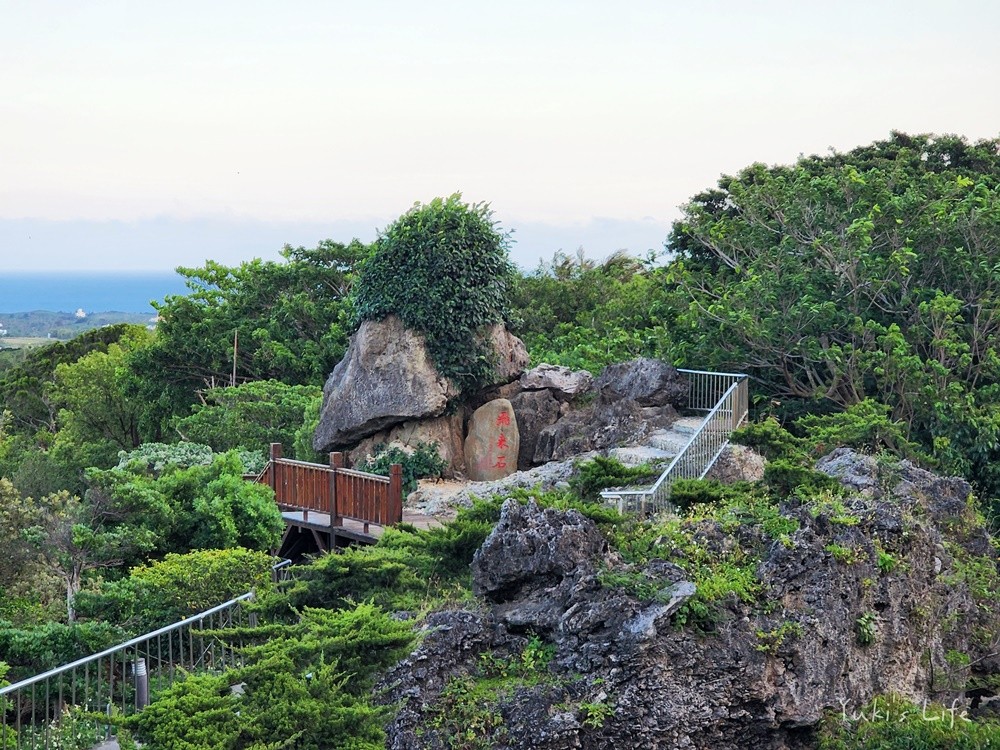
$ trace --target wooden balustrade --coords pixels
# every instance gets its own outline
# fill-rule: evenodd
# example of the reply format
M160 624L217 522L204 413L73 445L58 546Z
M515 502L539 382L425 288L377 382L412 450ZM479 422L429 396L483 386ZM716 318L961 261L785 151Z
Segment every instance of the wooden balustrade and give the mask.
M309 512L328 515L330 526L343 526L343 519L352 519L364 523L364 533L368 532L370 523L387 526L399 523L402 519L402 467L398 464L391 465L389 478L382 476L343 468L343 453L330 453L330 465L319 464L282 458L282 444L272 443L268 468L255 480L269 485L274 490L276 503L283 510L303 512L303 521L309 521Z

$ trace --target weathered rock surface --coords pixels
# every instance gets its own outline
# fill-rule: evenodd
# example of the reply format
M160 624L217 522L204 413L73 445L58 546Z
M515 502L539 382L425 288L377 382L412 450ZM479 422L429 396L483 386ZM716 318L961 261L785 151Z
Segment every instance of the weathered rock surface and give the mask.
M454 385L439 374L428 354L423 337L405 326L395 315L380 321L365 321L352 337L344 358L335 368L324 386L323 405L319 423L313 439L314 449L323 452L350 445L393 425L414 420L438 417L443 414L450 398L458 395Z
M464 426L464 411L460 408L453 413L433 419L404 423L376 433L362 441L347 453L348 466L357 466L363 459L372 454L376 445L383 444L393 444L408 448L415 448L421 443L437 445L439 454L446 464L443 476L450 477L465 472L463 436Z
M643 357L623 363L609 365L602 372L595 383L595 388L599 390L605 400L624 399L635 402L642 406L661 406L668 405L679 407L686 404L689 388L688 381L671 365L663 361Z
M970 485L959 479L940 478L902 461L896 466L840 449L818 464L854 491L843 503L856 524L836 520L843 512L790 499L783 510L799 524L783 543L774 541L757 525L741 525L730 534L716 521L701 521L692 529L703 546L716 556L740 544L759 555L756 575L765 592L760 606L732 599L723 603L712 632L702 633L672 623L674 613L692 594L683 570L669 560L678 553L666 538L659 541L658 559L637 570L609 551L594 525L578 513L505 503L500 522L474 558L474 582L485 603L486 611L438 613L430 619L420 648L387 677L385 700L403 707L388 728L388 748L443 748L444 739L426 715L450 677L474 672L483 653L519 654L531 632L555 645L551 680L499 696L496 708L506 729L495 747L536 748L736 750L749 747L782 750L815 747L812 729L825 711L855 710L878 693L895 692L916 700L961 698L971 677L985 684L1000 674L1000 624L991 594L977 589L968 565L997 566L997 552L968 502ZM608 705L602 726L586 726L582 704ZM644 583L636 588L602 585L602 574ZM844 564L830 552L833 544L854 550L855 561ZM870 619L874 636L866 645L857 633L862 617ZM629 591L650 591L640 599Z
M601 398L583 409L571 411L554 424L542 429L538 435L533 461L537 464L555 460L561 460L589 451L606 449L610 447L640 443L655 430L667 426L677 418L677 412L670 406L658 407L658 416L653 416L636 402L631 400L606 401Z
M747 446L730 443L724 448L716 461L706 475L705 479L719 481L726 484L730 484L740 481L748 481L752 482L761 480L764 475L765 461L763 456Z
M486 335L486 341L496 357L495 378L493 382L485 385L503 384L517 379L524 371L530 361L530 357L522 340L509 332L503 324L498 323L489 328Z
M520 435L520 444L516 466L520 470L527 470L534 464L533 460L540 433L543 429L555 423L561 417L560 402L547 390L520 392L510 400L516 416Z
M418 489L407 498L407 506L429 515L448 515L456 509L470 507L474 498L509 497L515 490L534 489L545 491L566 485L574 470L574 462L592 459L597 453L587 453L570 460L544 464L525 471L518 471L500 480L483 482L444 482L421 481Z
M510 475L517 470L517 459L520 443L518 425L511 402L505 399L495 399L478 408L472 415L467 426L467 433L464 444L466 472L472 481L494 481Z
M574 371L567 367L543 363L521 374L520 385L524 390L540 390L545 389L551 391L553 396L565 401L581 396L589 390L593 383L593 377L588 371Z

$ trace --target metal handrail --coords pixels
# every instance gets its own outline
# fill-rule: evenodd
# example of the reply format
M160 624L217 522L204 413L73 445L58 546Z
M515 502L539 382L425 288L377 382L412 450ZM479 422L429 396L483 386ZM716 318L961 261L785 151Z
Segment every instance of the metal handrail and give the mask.
M637 490L618 489L601 491L602 498L611 501L616 501L620 512L625 512L626 498L633 500L639 512L670 510L669 495L673 483L680 478L703 478L729 442L730 433L748 417L748 377L742 374L687 370L678 370L689 377L688 410L709 411L701 424L671 461L651 487ZM703 405L724 385L728 386L708 410ZM686 471L692 460L696 462L694 468ZM685 477L681 474L698 475Z
M183 620L139 636L95 654L77 660L32 677L27 678L0 689L1 696L32 685L94 662L114 655L120 652L147 642L205 619L217 613L225 610L240 602L254 599L254 592L249 592Z
M93 715L119 705L123 713L140 710L150 701L150 681L155 678L171 684L182 677L184 670L221 669L242 663L239 648L217 638L217 631L243 623L243 603L254 599L254 592L250 591L199 613L77 660L0 688L0 750L27 748L48 748L54 744L52 733L66 718L66 706L82 706ZM289 580L293 561L284 559L272 565L272 579L276 584ZM94 738L110 736L111 724L91 719L82 723L91 727ZM248 624L256 626L256 615L251 611ZM71 714L69 721L79 724Z

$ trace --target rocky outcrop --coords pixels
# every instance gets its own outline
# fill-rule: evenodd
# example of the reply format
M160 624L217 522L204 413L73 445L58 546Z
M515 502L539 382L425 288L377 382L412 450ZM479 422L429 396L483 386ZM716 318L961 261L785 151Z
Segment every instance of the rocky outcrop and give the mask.
M763 456L747 446L730 443L725 446L715 462L706 474L705 479L719 481L725 484L730 484L740 481L756 482L764 477L765 460Z
M757 603L722 599L708 633L674 622L676 613L692 596L693 586L677 563L685 562L667 534L654 543L658 557L641 568L627 564L609 548L593 523L575 511L560 511L507 501L497 526L474 558L472 579L485 609L439 613L430 618L420 648L387 677L385 700L402 707L388 728L388 748L442 748L443 739L427 713L451 677L475 673L485 654L521 654L530 635L537 634L555 647L548 678L497 695L494 709L504 728L497 747L545 749L680 748L723 750L751 747L775 750L815 747L812 729L825 711L855 710L877 694L891 692L916 700L962 698L971 678L986 686L1000 674L997 591L984 590L983 581L995 581L997 553L969 501L970 485L959 479L938 477L904 462L894 464L841 449L819 462L819 468L852 490L840 505L789 498L781 511L798 525L777 542L758 524L727 525L711 520L690 523L699 544L716 558L739 546L759 558L754 576L764 591ZM603 706L601 722L585 722L589 706Z
M589 451L607 449L612 447L639 443L655 430L667 426L677 419L677 412L670 406L658 407L654 413L631 400L607 401L602 397L586 407L570 412L554 424L542 429L538 435L533 460L536 464L554 460L560 460Z
M495 357L495 374L492 382L482 384L486 386L508 383L517 379L525 371L530 361L530 357L522 340L510 333L501 322L490 327L485 336L485 340L489 349Z
M436 444L439 454L446 466L443 475L448 478L465 471L463 440L464 410L458 407L454 412L437 418L404 423L379 432L363 440L347 452L347 461L349 466L356 466L364 459L372 454L376 446L382 444L399 446L404 448L416 448L420 444Z
M639 358L625 363L608 365L592 386L598 395L591 403L569 411L558 420L538 432L531 461L536 464L563 459L583 452L639 444L653 431L669 426L678 416L675 407L686 403L689 383L670 365L658 360ZM545 371L534 378L535 383L555 379L554 371ZM561 378L568 378L572 373L558 373ZM529 373L521 377L523 385Z
M438 417L445 412L449 399L459 394L454 385L439 374L429 356L423 337L405 326L396 316L390 316L381 321L364 321L351 339L344 357L335 368L324 386L322 411L313 441L314 448L321 452L353 444L383 429L408 421Z
M534 457L540 433L544 429L555 423L561 417L560 402L548 389L542 390L522 391L510 399L518 423L520 435L520 446L517 461L517 469L526 470L534 465Z
M587 371L574 371L566 367L543 363L521 374L520 385L525 391L534 391L543 390L548 391L555 397L562 401L568 401L579 397L588 392L593 383L593 376Z
M449 457L449 472L461 472L463 462L461 451L453 451L453 442L461 443L464 435L460 428L454 433L454 421L439 422L424 429L422 423L442 417L459 395L458 387L439 373L431 359L422 335L404 326L397 316L389 316L380 321L365 321L351 338L345 355L325 383L320 421L313 438L313 447L320 452L357 446L351 453L367 455L373 442L391 442L396 438L388 433L401 424L407 432L440 432L444 425L452 431L436 440ZM482 336L495 361L494 377L484 388L517 380L530 360L522 341L508 332L501 323L487 329ZM358 443L374 435L374 440L362 448Z
M676 407L680 407L686 404L689 388L688 381L671 365L660 360L642 357L623 363L613 364L606 367L595 383L595 387L605 401L620 400L628 400L645 407L670 405Z
M464 453L467 475L474 481L488 481L501 479L517 471L517 458L519 447L519 434L518 425L510 402L505 399L495 399L483 405L474 412L469 421L464 446Z

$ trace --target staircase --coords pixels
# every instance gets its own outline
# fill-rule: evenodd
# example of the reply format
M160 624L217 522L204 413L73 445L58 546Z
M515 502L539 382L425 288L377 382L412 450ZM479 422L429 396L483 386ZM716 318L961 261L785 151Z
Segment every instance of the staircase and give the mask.
M748 380L746 375L687 370L679 370L688 380L690 386L686 412L690 414L674 422L669 428L653 432L642 447L613 449L609 454L629 466L651 461L670 461L661 475L651 487L642 489L613 488L601 492L606 501L615 503L621 512L630 511L644 514L675 510L669 501L671 488L676 479L699 479L704 477L728 443L731 433L746 420L748 412Z

